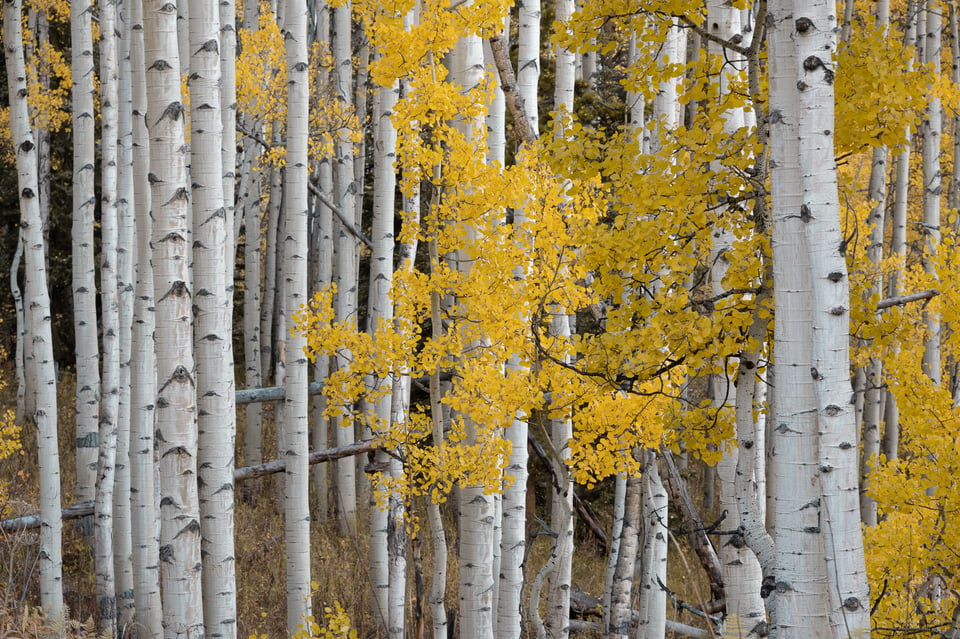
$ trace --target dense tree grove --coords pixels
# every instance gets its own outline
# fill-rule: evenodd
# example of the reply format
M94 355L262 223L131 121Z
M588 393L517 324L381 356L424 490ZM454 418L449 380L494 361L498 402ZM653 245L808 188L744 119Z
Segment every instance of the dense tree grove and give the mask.
M944 0L460 0L247 0L4 0L0 264L10 276L2 347L9 351L0 461L28 450L34 475L5 460L0 483L5 624L46 636L74 633L65 583L85 583L95 600L91 627L100 635L157 638L262 636L270 607L290 636L495 639L699 637L853 638L915 636L960 638L960 537L954 528L960 450L960 202L960 5ZM240 567L255 544L270 546L260 565L269 575L259 618L242 605L249 577ZM339 544L362 559L342 575L317 574L317 557ZM241 537L240 522L253 520L256 540Z

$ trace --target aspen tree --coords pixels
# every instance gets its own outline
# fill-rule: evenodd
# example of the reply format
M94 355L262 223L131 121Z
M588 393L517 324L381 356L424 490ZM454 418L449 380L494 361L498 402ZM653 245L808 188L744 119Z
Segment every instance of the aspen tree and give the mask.
M189 33L192 56L190 78L191 173L193 215L195 308L194 343L196 363L198 450L198 496L200 508L204 626L205 636L231 639L236 636L236 594L233 511L234 501L233 466L235 419L232 337L232 311L229 276L233 260L232 211L226 205L224 189L223 146L223 111L229 111L221 103L222 82L220 40L222 33L218 3L213 0L191 0Z
M153 269L151 263L150 186L148 176L150 156L146 117L147 101L141 0L129 0L130 54L133 123L133 207L136 223L136 276L134 318L131 353L131 451L129 460L131 477L131 532L133 543L134 598L137 628L149 639L159 639L163 634L158 562L159 548L156 527L157 518L154 449L156 372L154 345Z
M381 331L380 324L393 325L393 305L390 295L393 279L394 228L396 177L393 169L396 147L396 132L390 119L397 100L399 86L396 81L390 86L377 86L374 98L374 116L375 120L373 222L371 233L373 244L370 270L368 330L376 342ZM371 579L374 590L374 613L380 623L389 630L389 595L391 586L389 564L390 500L397 498L392 495L393 488L374 486L370 517L371 553ZM379 434L390 428L394 396L392 387L396 383L391 374L380 376L369 376L367 384L373 405L370 423L374 433ZM390 455L385 451L377 451L376 462L385 469L390 463Z
M117 277L119 314L120 378L120 392L114 499L114 561L119 633L135 623L132 553L130 470L132 329L134 300L134 266L136 258L135 237L134 176L132 139L133 135L132 90L131 84L129 3L124 3L118 15L119 51L118 171L118 209Z
M308 393L308 363L305 351L306 339L300 331L291 331L286 338L287 351L282 452L286 461L284 502L287 584L287 632L291 637L311 615L310 546ZM307 8L305 0L286 0L285 41L287 81L287 141L285 165L284 214L284 295L286 308L292 312L307 303L308 197L309 79L308 69Z
M119 93L117 67L116 3L112 0L102 0L100 10L101 198L101 324L103 328L102 390L95 523L95 556L99 616L98 631L108 636L116 636L116 600L113 543L113 496L116 464L120 382L119 312L117 264L118 221L117 217L118 177L118 150L117 137Z
M37 197L38 192L36 147L31 130L27 100L28 95L21 18L21 3L17 0L3 2L3 38L10 109L9 113L11 134L17 169L21 227L25 249L26 285L25 296L31 306L33 340L29 347L36 369L39 383L34 388L33 414L28 416L37 430L40 489L40 513L41 527L38 559L41 604L47 617L53 621L55 633L61 634L64 611L62 584L62 564L61 541L62 531L57 420L56 378L52 347L51 314L47 282L42 225Z
M73 166L72 187L73 191L72 256L76 375L75 413L76 417L76 496L79 502L93 500L97 461L100 385L99 354L97 333L96 292L94 258L94 212L96 208L95 181L95 161L94 74L92 27L92 2L71 2L71 21ZM80 522L87 535L92 535L92 519Z
M347 320L356 326L357 271L355 238L340 223L335 232L336 259L334 270L337 287L336 302L336 320L341 321ZM351 47L351 2L334 8L332 47L335 68L334 77L336 100L345 111L350 111L353 103L352 89L353 85ZM350 224L356 225L358 217L355 206L357 185L354 178L354 151L353 144L346 132L341 131L336 142L336 164L334 168L335 202ZM348 458L337 460L335 489L338 520L343 531L352 536L356 535L357 484L355 460ZM354 422L352 414L345 409L333 422L337 446L343 446L355 442ZM346 351L337 361L338 368L349 367L350 354Z
M152 218L151 242L154 279L156 364L157 378L156 426L160 472L160 540L159 553L162 583L164 634L167 639L202 633L203 617L201 576L195 567L201 564L199 506L197 487L197 434L195 420L196 407L191 317L193 292L190 287L189 204L184 138L184 109L180 92L180 62L177 39L177 6L152 0L144 4L144 41L147 95L147 123L150 134L150 173Z
M744 108L734 102L736 85L744 79L745 61L740 55L725 50L723 42L741 42L743 38L739 10L722 2L710 1L708 5L708 32L722 42L708 42L710 72L719 67L717 102L717 116L723 120L724 133L732 137L744 127ZM760 594L762 576L760 566L753 551L744 545L725 541L719 544L718 553L723 573L724 595L728 620L750 628L765 617L765 609ZM726 449L716 471L719 481L719 507L731 515L729 528L742 525L736 482L740 455L762 454L762 449L746 449ZM711 251L711 278L713 295L722 297L726 291L723 281L729 268L729 254L732 250L734 231L726 220L721 218L715 221ZM726 373L726 358L716 363L720 369L714 377L714 405L719 409L724 408L732 381ZM753 395L746 398L750 405L749 426L753 427ZM747 426L738 419L735 423L736 435L740 440L740 430ZM724 169L719 162L713 162L712 170L719 172ZM746 375L755 375L757 371L745 370ZM735 215L735 210L727 210L727 216Z
M880 454L882 412L885 393L882 383L883 369L882 359L873 358L864 367L865 389L861 431L863 440L861 454L861 513L864 525L871 526L877 524L877 504L868 494L867 488L869 472L872 458ZM872 154L868 196L871 202L871 207L867 222L870 229L867 256L872 266L879 270L883 259L884 223L886 204L886 169L889 152L885 144L874 148ZM883 0L876 4L876 28L886 36L890 19L889 1ZM878 296L883 287L883 272L879 272L865 294L869 297Z
M610 639L626 639L631 636L632 593L634 581L635 561L639 548L639 538L641 531L643 480L641 476L631 475L626 478L624 508L616 564L611 582L610 611L608 617L608 625L604 630L604 636Z
M936 257L941 237L940 216L942 181L940 154L943 113L941 98L934 91L930 96L925 117L919 130L922 141L923 185L923 218L921 227L923 238L923 253L921 258L925 271L933 280L937 281ZM941 43L942 17L940 3L933 0L926 0L923 36L923 61L930 66L935 78L941 74ZM940 385L941 379L940 347L941 331L940 316L936 308L927 308L924 313L927 333L923 359L924 371L934 384Z
M831 626L835 637L869 636L870 629L868 592L859 509L859 459L856 446L856 425L849 398L849 314L850 296L845 257L841 252L842 236L832 133L835 128L834 105L835 4L829 1L795 6L797 59L800 63L798 88L800 108L798 124L799 154L803 194L801 217L806 230L812 281L813 318L811 368L817 404L822 519Z
M794 43L794 3L785 0L769 3L768 34L770 70L769 74L770 120L772 251L776 316L773 352L776 367L776 392L772 447L778 452L770 461L777 491L775 521L776 557L775 575L768 577L783 585L772 593L771 622L781 639L796 637L815 638L832 636L828 613L821 510L817 468L818 452L815 387L810 374L813 359L810 337L812 326L810 263L803 221L798 214L804 203L799 158L799 97L796 89L798 52Z
M569 636L570 599L574 542L574 522L573 517L574 483L568 468L569 454L569 441L573 436L573 424L570 416L567 414L551 419L554 474L560 483L559 490L555 488L551 505L551 525L557 534L551 559L554 566L548 599L547 631L550 636L565 639ZM558 137L564 138L574 106L575 55L568 47L556 45L556 80L554 92L555 130ZM565 308L557 308L551 322L551 329L561 340L568 341L575 328L576 317ZM555 4L555 19L561 23L569 20L573 14L574 0L558 0Z

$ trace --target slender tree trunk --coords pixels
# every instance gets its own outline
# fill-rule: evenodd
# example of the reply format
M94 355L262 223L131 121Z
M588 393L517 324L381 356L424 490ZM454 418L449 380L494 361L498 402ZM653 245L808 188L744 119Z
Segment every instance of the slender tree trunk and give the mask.
M76 499L81 502L93 500L97 461L100 384L98 330L94 257L95 168L94 66L92 32L92 2L71 2L71 44L72 66L73 191L72 254L76 373L75 413L76 417ZM93 535L93 517L81 519L81 529L85 535Z
M57 415L56 376L52 348L51 312L47 284L42 227L38 195L36 146L30 126L21 17L21 3L17 0L3 2L3 37L8 88L10 129L17 167L21 226L26 256L26 296L32 307L32 342L29 347L37 372L39 383L33 388L35 409L30 417L37 431L39 465L41 530L38 557L41 604L48 618L53 620L55 634L63 634L63 614L61 534L62 530Z
M102 346L102 396L99 432L99 449L95 519L95 563L99 618L98 631L108 636L116 636L116 607L113 542L113 499L117 446L120 370L117 262L118 223L117 214L118 180L118 154L117 135L119 92L117 70L116 3L112 0L102 0L99 5L100 32L101 178L101 266L100 270Z
M193 292L190 287L189 196L185 161L184 108L180 92L180 62L177 39L177 15L161 0L149 0L144 6L145 61L147 70L148 125L150 133L150 175L153 224L151 238L156 323L155 332L157 383L156 438L160 463L160 545L159 552L163 589L164 636L168 639L201 634L203 630L201 574L195 568L201 564L199 506L197 487L197 434L195 422L194 354L192 340L192 314Z
M357 271L355 238L340 223L336 235L336 255L335 274L337 286L335 320L356 325ZM351 3L347 3L334 9L333 39L336 97L342 108L348 111L352 108ZM354 146L345 132L341 132L337 141L335 176L335 202L346 217L347 221L355 226L357 221L354 173ZM336 487L338 520L343 532L355 537L357 530L357 493L356 462L352 458L337 461ZM355 442L354 422L348 410L335 419L336 442L339 447ZM342 370L350 365L350 352L343 352L337 359L337 367Z
M148 639L158 639L163 636L158 558L159 548L156 532L157 511L155 501L154 427L156 380L154 342L153 269L151 263L150 236L151 238L149 167L149 138L145 117L147 104L141 0L129 0L130 44L133 127L134 206L136 225L136 281L131 360L131 452L129 461L131 472L131 533L133 541L134 598L138 632Z
M608 625L604 630L604 639L628 639L631 635L631 625L632 597L636 559L638 554L640 533L642 524L642 496L644 479L640 476L631 476L626 478L624 507L621 532L619 540L616 566L613 573L610 591L610 608Z
M283 453L286 459L285 490L285 526L287 577L287 631L291 637L311 613L310 548L308 392L308 363L305 352L306 338L300 331L292 331L286 337L287 358L285 376L286 395L284 406ZM307 302L308 194L309 79L308 71L307 9L305 0L287 0L285 32L287 75L288 81L287 146L285 178L284 288L285 306L291 312Z
M129 2L125 2L118 17L118 32L120 33L118 139L119 144L117 277L119 310L120 392L114 498L114 567L118 617L118 632L122 634L135 623L134 591L132 552L130 473L132 324L133 320L136 251L135 243L132 90L131 79Z
M921 260L925 271L934 281L938 281L936 258L941 236L940 227L940 213L942 182L940 158L943 114L941 100L937 92L931 92L924 120L921 125L923 176L923 221L921 227L924 240ZM941 4L927 0L923 48L924 62L931 66L933 77L939 77L941 73L941 39L942 23ZM924 346L923 369L935 386L941 383L940 343L940 313L933 308L925 307L924 314L926 337Z
M667 527L668 507L667 493L661 481L655 453L647 451L644 469L642 509L643 527L643 543L639 589L639 616L636 639L657 639L665 636L667 587L667 555L669 531Z
M192 54L189 83L191 102L191 176L193 203L195 314L194 344L195 348L198 422L198 476L201 534L204 629L206 637L232 639L236 636L236 590L234 548L234 456L235 410L233 372L231 278L233 260L232 207L226 207L223 135L224 113L231 109L221 107L221 89L222 84L220 8L215 0L191 0L190 47Z
M390 118L397 100L399 87L396 83L389 87L378 87L374 102L374 112L376 131L374 147L374 183L372 240L374 244L370 260L368 330L376 342L380 327L392 326L394 311L390 294L393 282L394 227L396 177L393 168L395 158L397 134ZM384 629L389 629L390 555L389 551L390 503L392 491L385 491L382 485L374 488L370 512L371 578L374 595L373 613ZM390 375L378 378L368 376L368 389L374 399L371 423L374 436L379 436L391 430L394 378ZM375 457L379 467L388 469L391 456L379 449Z
M613 503L613 523L610 538L610 545L606 567L602 600L602 629L605 637L611 626L612 602L615 576L620 554L620 544L623 533L627 479L625 474L621 473L616 476Z

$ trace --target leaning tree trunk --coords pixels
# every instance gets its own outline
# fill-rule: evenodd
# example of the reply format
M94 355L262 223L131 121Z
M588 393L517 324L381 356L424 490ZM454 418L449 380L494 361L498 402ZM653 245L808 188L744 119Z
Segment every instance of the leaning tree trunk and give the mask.
M93 500L97 461L100 383L94 254L95 168L94 67L92 33L93 3L79 1L71 2L73 169L72 189L73 193L72 254L76 373L75 414L76 418L76 497L80 502ZM93 518L88 517L81 520L81 529L85 535L93 535Z
M287 632L292 636L311 613L310 560L310 518L309 499L308 362L305 352L306 340L303 332L293 331L286 338L287 357L286 366L283 438L283 451L286 461L284 501L287 577ZM285 168L284 279L285 305L290 313L307 303L308 190L309 83L307 41L307 9L305 0L287 0L285 36L288 87L287 108L287 143Z
M20 0L9 0L3 3L3 40L8 87L10 128L17 169L21 225L26 255L26 298L32 306L32 341L29 347L36 368L38 384L34 388L34 410L30 418L37 430L39 466L41 527L38 559L41 604L46 614L62 632L64 610L62 589L61 518L56 379L52 340L50 299L48 294L43 235L38 196L36 144L33 140L27 101L27 78L24 55Z
M195 567L201 564L199 506L197 483L197 434L195 425L194 358L192 339L192 314L193 292L190 287L189 194L185 163L184 108L180 93L180 63L177 39L177 15L164 0L149 0L144 6L144 30L148 104L147 121L150 132L150 175L153 222L151 238L156 327L155 333L157 378L156 427L160 465L161 521L159 552L163 590L164 635L168 639L201 634L203 630L201 573Z

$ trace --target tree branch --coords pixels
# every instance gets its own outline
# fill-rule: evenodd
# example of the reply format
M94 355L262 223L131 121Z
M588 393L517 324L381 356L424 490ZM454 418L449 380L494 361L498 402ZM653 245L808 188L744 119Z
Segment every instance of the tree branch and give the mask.
M499 74L500 86L513 118L514 126L521 145L526 146L531 144L537 140L539 136L537 131L531 125L524 101L518 92L516 78L509 55L505 38L501 35L495 35L488 39Z
M901 305L920 300L929 300L941 293L935 289L929 289L924 291L903 295L893 297L881 300L877 303L877 310L883 310L894 306Z

